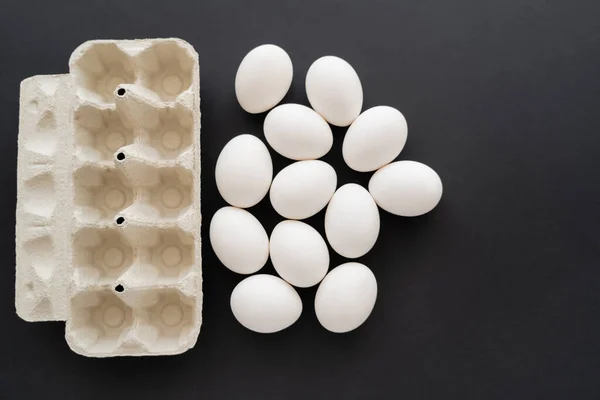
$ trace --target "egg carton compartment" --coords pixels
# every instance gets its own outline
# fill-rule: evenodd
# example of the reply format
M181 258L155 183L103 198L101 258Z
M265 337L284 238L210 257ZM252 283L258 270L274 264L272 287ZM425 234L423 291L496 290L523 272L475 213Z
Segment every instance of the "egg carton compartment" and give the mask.
M173 41L163 41L154 44L138 54L135 61L138 68L138 75L139 83L155 93L164 101L171 101L175 99L183 92L187 90L191 87L194 77L194 72L197 61L187 48L183 47L178 43Z
M75 171L74 176L75 207L74 212L78 221L87 222L99 222L104 221L110 224L117 213L133 203L134 193L129 184L118 170L94 166L85 166Z
M184 346L188 346L197 334L196 329L197 323L196 319L198 314L195 312L196 304L196 300L183 294L180 291L173 289L163 291L157 295L152 297L153 302L148 304L139 314L139 328L143 333L143 338L149 347L155 349L160 352L177 352Z
M175 101L180 95L195 86L198 68L197 53L186 43L177 39L158 39L160 40L132 41L93 41L85 43L75 50L69 63L77 90L78 96L96 104L114 104L115 100L113 94L121 84L133 84L153 93L153 97L165 102Z
M108 40L85 42L74 51L69 61L70 74L34 77L24 81L21 88L21 119L19 131L16 304L19 315L26 320L66 320L66 340L76 353L93 357L175 354L185 351L195 344L201 325L202 289L200 225L200 108L198 55L190 45L180 39L156 39L152 40Z
M134 317L132 308L127 305L114 293L109 289L91 290L80 293L71 299L71 317L67 323L66 332L67 342L76 353L94 355L111 354L123 347L136 346L136 339L133 333L133 323Z
M180 97L176 103L165 103L156 98L154 93L135 85L120 85L117 89L116 111L121 115L123 120L135 132L134 143L152 148L152 159L175 160L188 151L194 142L194 135L195 119L191 101L188 92Z
M76 49L71 58L70 68L79 96L88 98L92 101L98 103L114 103L113 93L118 85L124 83L133 83L136 79L134 66L132 57L117 42L109 41L102 41L98 42L87 42Z
M134 263L134 249L128 240L117 230L106 228L102 229L94 228L83 228L75 233L73 244L74 266L74 280L77 285L87 287L98 285L111 285Z
M126 227L131 220L139 229L160 225L172 225L182 218L190 218L195 211L193 205L195 197L194 189L196 185L192 171L180 166L170 167L160 167L137 160L129 152L120 161L121 170L101 171L97 168L85 167L76 172L81 183L76 186L81 188L78 193L82 200L78 203L83 205L83 210L77 213L80 221L103 221L114 222L117 226ZM127 184L123 183L122 176L128 176Z
M122 147L133 143L133 133L130 127L126 126L117 110L109 109L103 109L88 105L83 105L75 110L74 115L74 130L77 156L81 161L98 162L103 163L107 165L111 165L115 152Z
M115 292L108 289L93 290L80 293L71 300L72 317L67 323L67 340L72 350L78 353L95 357L103 357L117 352L123 355L153 355L178 354L190 348L195 343L199 327L196 299L186 295L176 288L158 289L132 289L127 291Z
M161 216L171 218L176 218L185 213L191 204L192 197L191 190L193 181L191 175L188 170L181 170L174 169L161 172L160 182L151 192L150 200L154 207L158 208Z
M189 109L182 106L171 108L166 108L158 110L158 119L157 123L147 127L146 133L148 136L151 146L159 151L160 155L163 159L175 159L192 146L193 128L193 116Z
M80 289L96 285L119 286L125 287L176 284L195 274L196 246L194 235L178 227L161 229L133 226L125 226L122 230L109 228L82 228L76 232L74 242L74 282Z
M190 171L179 167L174 168L170 168L158 171L156 185L147 189L147 201L157 210L157 214L162 218L176 219L187 212L192 202L192 197L193 178Z
M154 229L136 230L136 235L141 238L137 240L134 249L134 262L115 282L115 286L127 287L140 285L145 287L157 284L172 285L182 281L194 274L194 269L196 250L196 246L193 235L178 228L169 228L158 230Z

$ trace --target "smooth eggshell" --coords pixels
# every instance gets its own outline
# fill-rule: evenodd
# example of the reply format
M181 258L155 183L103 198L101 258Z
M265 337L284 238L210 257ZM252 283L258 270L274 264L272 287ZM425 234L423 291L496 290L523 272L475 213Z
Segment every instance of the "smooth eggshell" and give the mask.
M410 217L424 214L432 210L440 201L443 190L442 182L438 174L430 167L419 162L411 161L400 161L389 164L377 171L371 178L369 184L369 190L379 207L395 215Z
M245 134L235 137L225 145L218 158L215 169L216 184L219 192L226 202L235 207L246 208L253 206L262 200L268 191L270 186L273 174L273 166L269 152L265 144L253 135Z
M394 108L386 106L377 106L364 111L352 124L348 129L344 138L342 150L343 157L347 165L354 170L362 172L373 171L393 161L401 152L406 142L407 136L407 123L402 113Z
M325 214L325 230L327 238L332 248L339 254L348 258L358 258L367 253L374 245L378 237L380 225L379 211L375 202L367 190L358 184L346 184L336 191L330 201Z
M307 73L305 85L308 99L313 109L330 123L337 126L349 126L360 114L363 102L363 92L361 82L354 68L347 62L339 57L331 56L326 56L318 59L311 65Z
M283 104L270 111L265 118L263 129L267 141L274 150L285 157L295 160L307 160L321 158L332 148L333 138L331 129L327 122L317 113L308 107L298 104Z
M374 308L377 295L377 284L376 279L371 270L361 263L350 262L339 266L330 271L319 286L315 298L315 309L316 315L321 325L331 332L342 333L354 330L365 322Z
M261 274L248 277L240 282L234 289L231 295L230 304L234 317L245 327L253 331L261 333L271 333L280 331L292 325L300 317L302 310L302 303L298 294L292 286L280 278L270 275Z
M223 207L216 212L211 220L209 233L211 245L219 260L229 269L237 273L244 274L254 273L261 269L267 261L269 254L269 242L267 234L260 222L248 211L233 207Z
M288 54L280 47L271 44L267 44L256 47L245 56L238 69L235 79L235 90L238 101L244 110L253 114L265 112L277 105L283 98L289 89L293 78L293 71L292 62Z
M302 219L307 218L317 213L325 207L331 198L336 188L337 182L337 176L335 170L328 164L319 160L307 160L293 163L282 170L276 175L271 186L270 195L270 200L273 207L280 215L288 219Z
M273 230L270 240L270 255L273 265L279 276L294 286L305 288L318 284L326 275L329 265L329 251L323 238L314 228L307 224L299 221L289 221L281 221Z

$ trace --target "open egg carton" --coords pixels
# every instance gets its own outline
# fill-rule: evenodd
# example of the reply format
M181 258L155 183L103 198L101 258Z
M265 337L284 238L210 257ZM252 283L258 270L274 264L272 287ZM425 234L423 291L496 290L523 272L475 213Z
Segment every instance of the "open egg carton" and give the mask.
M74 51L69 62L70 74L29 77L21 83L18 167L18 190L16 234L16 308L19 316L28 321L66 320L66 339L73 352L92 357L180 354L195 345L201 325L202 290L200 222L200 111L198 55L190 44L178 39L151 40L103 40L86 42Z

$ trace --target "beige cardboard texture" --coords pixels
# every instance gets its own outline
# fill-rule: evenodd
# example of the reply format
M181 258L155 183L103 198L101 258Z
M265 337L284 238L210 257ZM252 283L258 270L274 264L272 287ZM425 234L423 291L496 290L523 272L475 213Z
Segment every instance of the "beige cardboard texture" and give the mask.
M200 330L202 306L200 183L200 108L198 55L189 44L179 39L87 41L72 53L69 74L27 78L21 86L18 167L18 186L16 244L16 308L19 316L28 321L66 320L66 340L73 351L91 357L158 355L179 354L194 346Z

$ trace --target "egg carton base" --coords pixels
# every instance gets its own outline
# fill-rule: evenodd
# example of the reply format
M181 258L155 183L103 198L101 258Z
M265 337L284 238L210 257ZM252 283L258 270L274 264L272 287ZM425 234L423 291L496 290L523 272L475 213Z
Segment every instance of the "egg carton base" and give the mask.
M102 40L85 42L74 51L69 61L70 74L27 77L21 84L17 174L16 251L15 303L18 316L27 321L66 321L66 340L73 352L90 357L169 355L182 353L195 345L202 321L202 282L200 224L200 111L198 55L190 44L180 39L145 39L141 40Z

